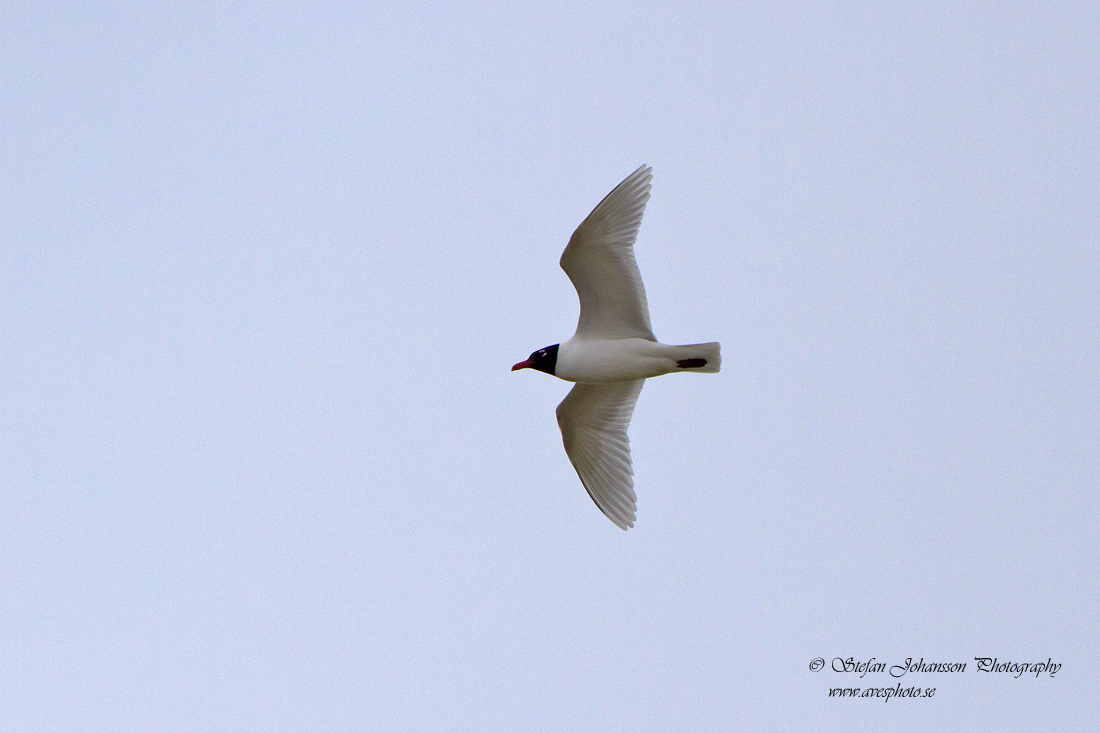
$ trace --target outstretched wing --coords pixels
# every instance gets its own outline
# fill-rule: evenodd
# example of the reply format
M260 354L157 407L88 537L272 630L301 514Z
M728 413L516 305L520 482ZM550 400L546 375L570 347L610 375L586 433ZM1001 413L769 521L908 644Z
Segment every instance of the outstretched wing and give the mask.
M576 335L602 339L638 337L656 341L651 329L647 299L633 249L651 186L651 168L643 165L623 181L604 198L574 232L559 262L576 288L580 303L580 314Z
M566 452L582 483L595 503L608 518L625 531L634 525L636 502L633 486L631 458L627 431L638 396L645 380L597 384L577 383L558 407L556 413Z

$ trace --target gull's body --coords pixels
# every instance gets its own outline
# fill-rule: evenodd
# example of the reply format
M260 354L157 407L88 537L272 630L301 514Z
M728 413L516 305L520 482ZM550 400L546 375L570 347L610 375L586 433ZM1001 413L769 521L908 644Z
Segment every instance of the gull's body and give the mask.
M677 346L660 344L652 332L645 292L632 249L650 191L651 169L643 165L615 188L576 229L559 262L577 290L581 308L577 331L570 340L541 349L511 369L533 368L577 384L556 410L566 451L588 493L600 509L623 530L634 525L636 503L627 430L644 379L679 371L718 372L721 360L718 342Z
M697 347L671 346L640 338L631 338L608 340L575 336L560 345L556 368L554 375L566 381L590 383L607 383L650 378L682 370L678 366L678 361L696 354L696 351L684 352Z

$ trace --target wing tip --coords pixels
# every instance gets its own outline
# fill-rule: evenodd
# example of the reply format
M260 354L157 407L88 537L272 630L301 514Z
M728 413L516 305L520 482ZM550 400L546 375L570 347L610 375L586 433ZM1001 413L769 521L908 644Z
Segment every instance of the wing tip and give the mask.
M613 514L597 504L603 514L615 525L622 530L626 531L634 527L636 519L634 511L617 515Z
M631 182L648 188L652 180L652 168L644 163L627 177L622 183Z

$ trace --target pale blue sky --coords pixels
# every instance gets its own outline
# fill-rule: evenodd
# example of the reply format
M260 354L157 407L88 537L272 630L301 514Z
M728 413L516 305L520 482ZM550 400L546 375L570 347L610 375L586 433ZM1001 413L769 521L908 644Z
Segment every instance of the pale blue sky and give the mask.
M1100 16L1093 3L753 4L465 3L347 4L26 4L0 10L0 675L0 728L15 731L350 731L1073 730L1097 718L1100 436ZM722 374L665 376L646 384L631 427L639 521L623 534L592 505L564 455L553 412L569 385L541 374L508 370L533 349L571 336L577 297L556 263L572 229L617 182L643 162L654 167L654 190L636 246L657 336L668 342L722 341ZM938 692L921 700L829 700L829 687L894 685L895 680L808 670L813 658L899 661L969 661L968 673L902 679ZM1062 663L1054 679L974 673L973 657Z

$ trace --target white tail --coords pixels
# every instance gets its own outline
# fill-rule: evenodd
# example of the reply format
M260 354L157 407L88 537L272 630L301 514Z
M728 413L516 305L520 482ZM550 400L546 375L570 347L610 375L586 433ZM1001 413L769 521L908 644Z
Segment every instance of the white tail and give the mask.
M675 357L678 363L678 371L687 371L705 373L719 373L721 364L720 345L717 341L706 343L675 346L676 352Z

